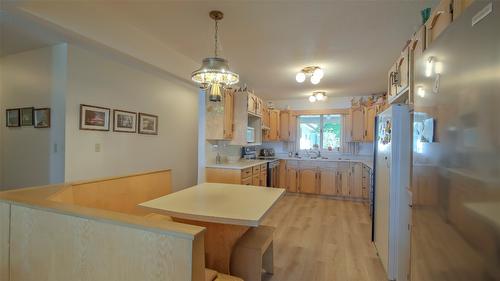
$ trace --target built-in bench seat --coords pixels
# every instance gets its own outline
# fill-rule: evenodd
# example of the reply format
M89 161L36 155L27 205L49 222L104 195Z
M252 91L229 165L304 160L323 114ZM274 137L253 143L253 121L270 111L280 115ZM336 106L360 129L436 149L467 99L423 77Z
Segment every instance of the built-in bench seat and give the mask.
M266 273L273 274L273 237L275 228L270 226L261 225L261 226L252 228L246 232L234 247L231 257L231 273L242 278L246 281L260 281L262 277L262 268Z

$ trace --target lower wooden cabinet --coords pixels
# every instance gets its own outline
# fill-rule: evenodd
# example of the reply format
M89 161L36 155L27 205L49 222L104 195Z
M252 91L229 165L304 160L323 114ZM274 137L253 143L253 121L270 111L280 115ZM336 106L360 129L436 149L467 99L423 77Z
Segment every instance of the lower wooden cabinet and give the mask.
M300 169L299 172L299 178L298 191L302 193L315 194L319 193L318 192L318 185L319 173L317 169L309 168L310 169L305 168L307 169Z
M264 163L243 169L237 169L215 168L206 168L206 181L212 183L220 183L239 184L246 185L263 186L263 187L267 186L267 164Z
M280 160L279 167L279 174L278 183L278 187L281 188L287 189L287 161L285 160Z
M245 178L241 180L241 184L244 185L252 185L252 177L247 177L249 178Z
M282 160L280 174L280 178L286 178L286 182L279 186L287 189L288 192L295 192L307 194L315 194L332 196L358 200L365 200L369 198L369 194L371 187L371 169L362 163L356 162L319 162L297 161L292 160L291 166L284 160Z
M320 171L320 179L319 183L320 189L320 194L325 195L337 195L337 188L338 180L337 182L338 175L338 171L334 168L322 168Z
M261 172L260 177L260 179L259 186L266 187L267 185L267 173L265 173Z
M261 185L260 184L260 174L255 174L257 175L253 175L252 178L252 185L257 186Z
M297 178L298 176L297 169L293 167L288 167L287 170L286 177L287 179L286 184L287 186L286 187L287 191L292 192L297 192Z

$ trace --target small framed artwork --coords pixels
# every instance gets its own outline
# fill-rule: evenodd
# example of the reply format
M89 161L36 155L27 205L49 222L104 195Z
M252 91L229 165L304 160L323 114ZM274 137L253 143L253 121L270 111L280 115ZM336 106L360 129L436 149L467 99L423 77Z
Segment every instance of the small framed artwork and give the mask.
M109 131L110 127L110 109L102 107L87 105L82 104L80 107L80 129L83 130L108 131Z
M121 132L136 133L137 129L137 113L133 112L126 111L120 110L113 110L113 131L117 132Z
M34 109L35 108L31 107L20 108L20 118L21 126L33 126L34 124L34 118L33 113L34 115Z
M158 116L149 114L141 113L139 113L138 130L139 133L141 134L158 135Z
M19 127L20 125L20 109L18 108L14 109L7 109L6 112L6 126L9 127Z
M38 108L34 110L34 127L37 128L50 128L51 120L51 113L50 108Z

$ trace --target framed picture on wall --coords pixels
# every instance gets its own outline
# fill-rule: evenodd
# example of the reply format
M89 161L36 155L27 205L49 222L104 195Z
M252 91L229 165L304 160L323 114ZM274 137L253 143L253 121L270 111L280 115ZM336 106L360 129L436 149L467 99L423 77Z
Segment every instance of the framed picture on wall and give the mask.
M116 110L113 110L113 131L117 132L121 132L136 133L137 129L137 113L128 111L118 110L114 109Z
M14 109L7 109L6 112L6 127L19 127L20 125L20 109L18 108Z
M138 130L140 134L158 135L158 116L149 114L141 113L139 113L139 119L138 124L139 130Z
M110 131L110 109L102 107L80 104L80 130Z
M34 127L37 128L50 128L51 118L51 113L50 108L38 108L34 110Z
M34 120L33 116L34 112L34 108L32 107L26 107L20 109L20 118L21 126L33 126L34 124Z

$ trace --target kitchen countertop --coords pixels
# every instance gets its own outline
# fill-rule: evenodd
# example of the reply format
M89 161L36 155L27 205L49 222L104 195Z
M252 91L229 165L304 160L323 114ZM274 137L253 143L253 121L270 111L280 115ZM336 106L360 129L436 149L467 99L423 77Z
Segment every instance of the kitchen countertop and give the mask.
M228 163L228 162L220 164L208 164L204 167L208 168L231 169L239 170L251 167L257 165L267 163L273 160L241 160L233 163ZM307 161L330 162L350 162L363 163L371 169L373 169L373 164L371 160L361 159L337 159L333 158L325 159L317 158L319 159L301 158L287 157L283 157L277 156L277 159L283 160L298 161Z
M315 159L305 158L285 157L278 157L278 158L283 160L298 161L310 161L329 162L351 162L362 163L369 167L371 169L373 169L373 164L371 160L361 159L346 159L344 158L340 159L332 157L332 158L325 159L319 158Z
M209 168L230 169L237 170L245 169L251 167L262 164L268 163L271 160L242 160L232 163L227 162L220 164L208 164L204 167Z

